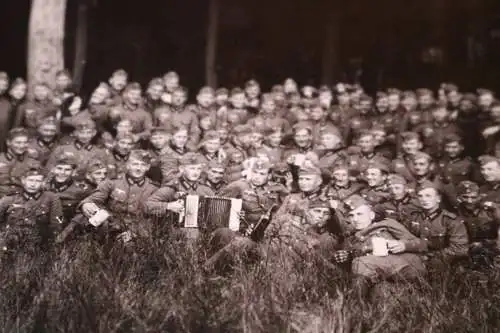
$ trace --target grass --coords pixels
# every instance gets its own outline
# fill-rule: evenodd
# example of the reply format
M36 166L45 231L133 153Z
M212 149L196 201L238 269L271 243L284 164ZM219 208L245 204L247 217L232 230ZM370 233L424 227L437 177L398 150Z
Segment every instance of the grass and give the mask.
M486 272L447 269L435 275L431 280L408 285L384 283L377 287L372 302L362 301L350 288L349 276L344 272L310 258L294 262L285 256L269 258L252 266L238 265L230 276L206 275L201 268L207 254L202 247L190 246L180 237L146 240L129 249L119 245L108 249L90 239L75 241L53 250L50 254L36 255L17 253L9 260L4 260L0 274L0 332L251 332L399 332L500 332L500 267Z

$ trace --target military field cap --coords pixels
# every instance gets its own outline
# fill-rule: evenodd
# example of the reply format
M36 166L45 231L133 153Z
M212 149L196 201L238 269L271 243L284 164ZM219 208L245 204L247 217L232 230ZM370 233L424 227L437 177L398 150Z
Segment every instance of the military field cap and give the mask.
M319 167L312 161L308 159L306 159L302 164L299 169L299 175L321 175L322 173Z
M98 160L94 160L89 163L86 169L87 172L92 173L98 170L104 169L106 168L107 170L107 167L102 161Z
M321 208L330 209L330 205L328 201L326 200L315 199L308 203L308 209Z
M222 88L218 88L215 92L216 95L228 95L229 93L228 89L223 87Z
M401 90L400 90L396 88L388 88L387 91L387 95L396 95L401 96L402 94Z
M206 131L203 136L203 141L215 140L220 139L220 135L217 131L213 130L208 130L210 131Z
M95 129L96 127L96 123L89 117L90 118L85 117L78 121L74 126L76 130Z
M457 187L457 191L458 195L462 195L475 193L479 193L479 187L477 183L471 181L465 180L467 181L461 181Z
M339 83L334 86L334 91L338 94L346 94L348 89L346 85L343 83Z
M125 92L127 92L131 90L140 90L142 91L141 85L137 82L132 82L128 84L127 85L125 88Z
M166 127L162 126L156 126L151 129L151 135L160 134L168 134L169 132L169 131Z
M152 158L151 153L145 150L139 149L135 149L137 150L134 150L130 153L129 160L132 159L138 160L144 162L142 163L151 164Z
M177 133L181 131L185 131L189 133L189 131L188 127L182 124L175 124L177 125L172 125L172 127L170 129L171 134L173 134Z
M26 85L26 81L22 78L18 77L16 78L15 78L11 84L11 89L16 86L21 85Z
M489 94L493 95L494 94L492 90L484 88L481 88L477 89L477 94L481 96L482 95Z
M0 80L9 81L9 77L7 73L4 71L0 71Z
M23 175L24 177L35 176L45 176L45 173L44 168L43 168L38 164L31 164L26 170Z
M447 83L446 85L445 83L444 89L445 89L447 93L451 92L455 91L453 92L458 92L459 90L458 86L456 84L452 83Z
M197 153L189 152L182 156L179 162L181 166L182 165L193 165L204 164L204 161L201 155Z
M387 133L387 131L385 127L381 124L374 124L370 130L370 132L374 133L375 132L382 132Z
M279 84L275 84L277 85L273 85L271 89L271 93L275 94L276 93L284 93L284 86Z
M300 131L306 129L304 130L312 131L313 127L313 125L308 121L301 121L297 123L293 126L293 131L296 132Z
M418 140L420 140L419 134L415 132L408 131L406 132L401 133L401 137L403 141Z
M215 93L214 89L212 87L208 86L203 86L205 87L202 87L199 91L200 96L202 94L209 94L214 95Z
M336 163L331 167L332 172L334 172L340 170L345 170L349 171L349 163L348 165L347 161L340 161Z
M57 157L55 163L55 165L69 165L73 167L75 167L78 165L78 161L74 153L70 152L64 152L58 156Z
M478 161L481 166L494 162L496 163L500 163L500 162L496 157L489 155L483 155L479 157L478 156Z
M259 86L258 82L254 79L251 79L247 81L245 85L245 87Z
M386 92L382 91L378 91L376 94L376 98L379 99L387 98L388 96L388 94Z
M129 140L133 142L134 140L135 142L135 138L133 133L125 132L126 133L121 133L117 134L116 139L116 141Z
M318 93L320 94L331 93L332 93L332 89L327 85L322 85L319 89Z
M462 96L462 100L466 100L472 102L472 103L476 103L477 102L477 98L476 94L472 93L468 92L470 93L466 93Z
M242 94L244 94L244 90L243 89L239 87L236 87L231 90L231 95Z
M177 73L174 71L170 71L168 72L164 75L164 79L167 79L174 78L178 79L179 77L178 73Z
M342 138L339 128L333 125L329 124L325 126L320 128L320 133L321 135L326 134L334 135L339 138Z
M214 160L210 160L207 165L208 169L224 169L226 168L226 164L224 162L220 161L217 159L212 159Z
M47 116L36 120L37 127L39 127L45 125L52 125L57 126L58 124L55 117L51 116Z
M406 185L407 183L406 179L402 176L398 174L390 174L387 178L387 183L390 184L397 184Z
M27 130L23 127L16 127L18 128L14 128L9 131L8 139L11 140L17 137L23 136L28 137L29 137L29 134Z
M274 95L273 97L272 93L263 93L261 96L261 100L263 101L270 100L274 100Z
M360 130L357 136L357 140L359 140L364 137L368 136L373 137L374 134L372 130L366 129L362 129L364 130Z
M115 70L112 74L112 76L128 76L127 72L123 69L119 69Z
M251 126L244 124L246 125L240 124L242 125L237 125L233 128L232 132L236 135L245 135L250 134L252 133L252 129Z
M357 194L350 197L346 200L344 202L347 212L350 212L355 210L363 206L367 206L371 207L371 206L364 198Z
M428 161L432 161L432 157L428 154L424 152L416 152L412 157L413 161L421 160L424 159Z
M453 143L457 142L460 143L462 142L462 138L459 134L455 133L450 133L446 135L445 134L444 140L444 144Z
M163 82L162 78L157 78L159 77L151 79L148 85L149 87L158 85L163 86L164 83Z
M389 168L387 164L386 164L381 161L372 161L367 165L366 170L371 169L377 169L384 173L388 173L389 172Z
M416 95L420 97L421 96L428 95L433 96L433 91L427 88L420 88L416 90Z
M405 91L402 93L402 97L403 99L410 98L416 99L417 96L415 92L413 91Z
M272 169L272 164L268 159L262 158L257 158L251 166L252 170L268 170Z

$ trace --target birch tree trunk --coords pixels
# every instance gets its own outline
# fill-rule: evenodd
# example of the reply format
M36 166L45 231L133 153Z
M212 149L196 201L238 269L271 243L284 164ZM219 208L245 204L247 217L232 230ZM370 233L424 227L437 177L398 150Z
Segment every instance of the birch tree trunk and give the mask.
M67 3L66 0L32 0L29 28L28 47L28 83L31 88L36 82L47 82L52 88L55 83L55 75L57 71L64 68L64 34L66 7Z
M218 33L220 4L220 0L210 0L208 18L206 45L205 73L207 85L212 87L217 89L216 57L217 55Z
M76 35L75 42L75 55L73 67L73 82L74 88L78 93L81 88L83 80L84 71L86 63L88 35L88 5L87 1L81 0L78 6L77 21Z

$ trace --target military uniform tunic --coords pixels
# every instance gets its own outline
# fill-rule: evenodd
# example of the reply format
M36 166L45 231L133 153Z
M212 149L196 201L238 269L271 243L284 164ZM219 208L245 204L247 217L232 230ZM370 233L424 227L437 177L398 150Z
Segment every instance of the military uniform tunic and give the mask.
M37 160L33 159L28 153L20 156L16 156L9 152L0 153L0 197L22 192L20 179L30 167L41 165Z

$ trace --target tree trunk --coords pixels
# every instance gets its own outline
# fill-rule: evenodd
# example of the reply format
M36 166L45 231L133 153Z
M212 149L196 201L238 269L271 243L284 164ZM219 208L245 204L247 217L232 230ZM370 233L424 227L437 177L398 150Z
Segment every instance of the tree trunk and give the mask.
M64 36L66 5L66 0L32 0L29 28L28 47L28 83L31 88L36 82L47 82L52 88L55 84L55 76L56 72L64 68Z
M80 91L82 85L85 67L86 63L87 47L88 38L87 40L88 30L88 5L86 1L81 1L78 6L77 20L77 24L75 42L75 55L73 67L73 85L76 92Z
M336 6L336 0L329 0L326 13L324 41L323 50L322 73L322 83L329 85L333 84L334 79L338 74L340 55L339 53L340 49L340 36L339 32L340 26L340 20L341 16L339 12L341 6Z
M216 59L217 53L218 36L218 32L220 4L220 0L210 0L209 11L208 24L207 29L206 50L205 73L207 85L212 87L215 89L217 86Z

